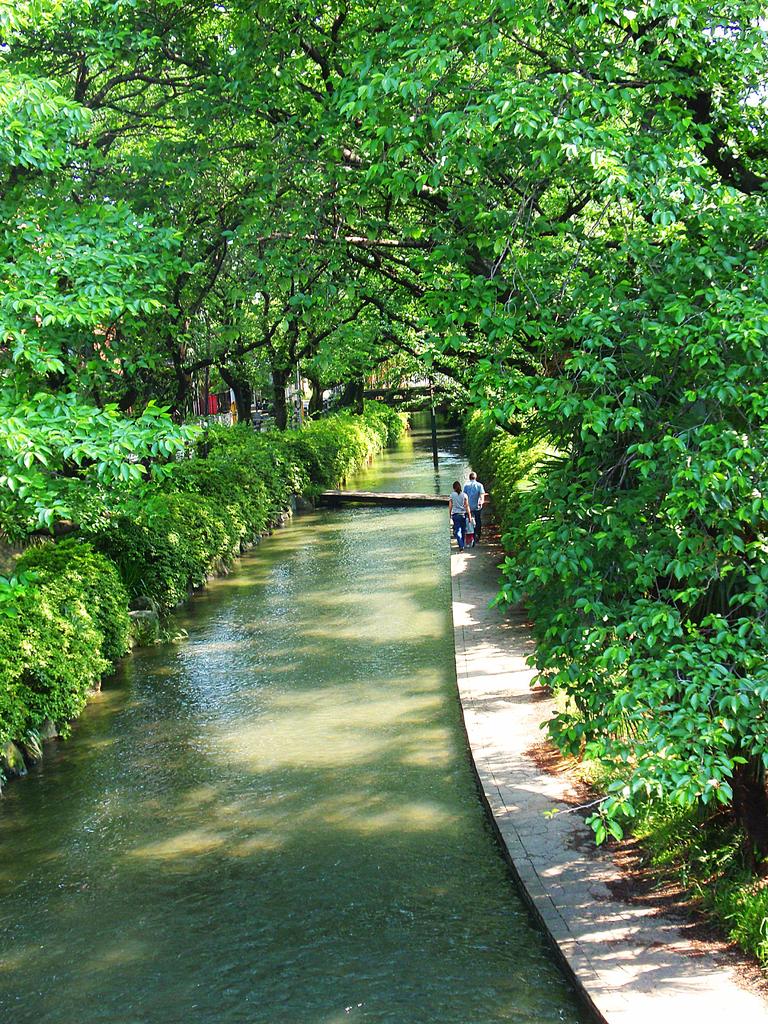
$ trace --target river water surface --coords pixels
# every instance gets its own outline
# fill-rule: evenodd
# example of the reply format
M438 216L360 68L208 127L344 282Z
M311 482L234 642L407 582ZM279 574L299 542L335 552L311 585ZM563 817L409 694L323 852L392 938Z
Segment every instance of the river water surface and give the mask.
M447 509L360 509L304 515L269 539L230 576L215 582L174 621L189 637L132 654L85 713L67 744L51 745L43 767L8 788L0 806L0 1020L20 1024L347 1024L489 1024L587 1021L520 902L482 813L468 761L456 695L451 623ZM446 492L464 469L457 451L445 446L437 479L425 435L415 435L349 484L360 488Z

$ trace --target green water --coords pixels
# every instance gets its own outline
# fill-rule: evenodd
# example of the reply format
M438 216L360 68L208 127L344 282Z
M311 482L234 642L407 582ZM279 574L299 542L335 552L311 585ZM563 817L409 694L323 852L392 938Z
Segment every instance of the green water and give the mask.
M215 583L175 620L189 639L134 653L82 717L69 743L51 746L43 768L8 788L0 806L0 1020L22 1024L340 1024L357 1020L385 1024L482 1024L586 1020L526 915L483 817L468 764L456 699L451 627L447 516L439 509L359 509L306 515L268 540L229 577ZM421 437L378 462L365 479L370 487L396 486L399 464L404 489L429 490L435 474ZM458 452L444 453L449 477L461 468Z
M441 425L437 432L439 456L438 467L434 467L428 416L415 417L415 429L404 437L396 447L379 454L372 465L348 482L348 489L362 489L379 492L395 491L402 492L442 494L446 496L446 523L447 519L447 499L454 480L458 480L463 484L467 478L468 465L462 453L455 430Z

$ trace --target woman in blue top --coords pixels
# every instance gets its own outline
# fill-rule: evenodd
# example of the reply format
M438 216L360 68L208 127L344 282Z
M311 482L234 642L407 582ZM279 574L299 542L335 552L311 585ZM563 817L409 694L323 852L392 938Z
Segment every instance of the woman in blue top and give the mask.
M465 544L465 529L467 518L472 519L467 495L463 492L459 481L455 481L452 486L453 490L449 500L449 517L452 523L459 550L463 552Z

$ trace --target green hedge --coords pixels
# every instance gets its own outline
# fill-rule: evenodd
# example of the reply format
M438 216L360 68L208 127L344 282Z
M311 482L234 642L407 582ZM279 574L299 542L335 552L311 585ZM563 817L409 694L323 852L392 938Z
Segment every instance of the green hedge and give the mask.
M529 487L537 466L555 456L547 441L532 436L521 428L516 435L501 429L489 414L476 410L465 424L465 446L469 460L490 495L490 502L499 523L505 547L510 548L517 544L521 526L521 495Z
M304 429L290 433L290 447L300 462L308 469L310 483L309 492L336 486L361 467L370 456L397 441L404 431L407 418L387 407L374 402L365 402L363 416L342 413L312 422Z
M105 658L113 661L125 654L129 646L130 622L127 610L127 593L113 563L93 550L89 544L77 539L69 539L58 543L48 542L29 549L17 562L17 572L33 577L38 585L55 587L64 575L70 583L77 588L103 638L100 649Z
M155 494L143 504L121 510L106 527L91 536L94 545L116 565L132 602L142 597L158 610L170 609L187 598L191 589L203 585L209 574L222 564L228 563L240 551L240 541L246 530L234 507L218 506L213 499L194 493Z
M127 610L127 595L115 566L86 543L72 540L58 544L48 543L27 552L19 561L16 586L3 582L3 600L0 606L0 744L24 738L39 728L46 719L62 724L77 716L85 704L89 688L95 685L114 659L124 654L128 646L129 620Z
M247 427L209 429L194 452L175 467L172 476L116 506L108 523L76 539L46 543L28 550L18 562L16 578L0 581L0 745L25 739L47 719L64 726L82 710L89 690L114 661L126 652L129 642L129 604L149 603L162 612L176 605L240 552L244 543L265 532L289 506L291 494L307 495L338 484L403 432L403 416L375 403L367 403L362 416L339 414L309 423L303 430L257 434Z
M339 414L311 422L301 430L257 434L248 426L209 428L193 456L176 467L170 479L148 499L133 501L116 514L108 525L91 534L92 543L117 565L132 601L145 599L162 612L187 598L190 590L203 584L209 575L228 563L240 552L242 544L265 532L288 506L291 494L311 495L321 489L338 485L402 430L402 417L377 403L367 403L363 415Z
M363 418L368 422L379 435L383 442L383 446L393 445L401 438L407 429L408 415L394 410L387 406L376 402L366 402L364 406Z

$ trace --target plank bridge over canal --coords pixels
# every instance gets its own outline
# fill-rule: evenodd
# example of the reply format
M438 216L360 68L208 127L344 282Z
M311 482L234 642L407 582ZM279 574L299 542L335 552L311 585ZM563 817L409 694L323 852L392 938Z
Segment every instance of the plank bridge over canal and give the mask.
M431 494L392 492L376 492L341 490L325 490L318 495L318 504L334 506L345 504L361 504L387 506L442 506L447 502L448 498L444 496Z

